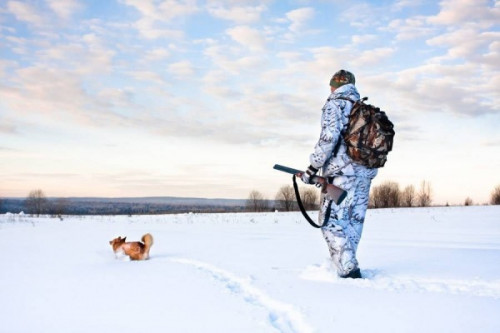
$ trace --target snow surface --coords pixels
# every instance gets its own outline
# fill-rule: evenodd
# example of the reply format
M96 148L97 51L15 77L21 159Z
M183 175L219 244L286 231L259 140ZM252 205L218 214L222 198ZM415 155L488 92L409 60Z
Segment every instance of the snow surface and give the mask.
M0 332L193 332L500 332L500 206L369 210L358 254L364 279L344 280L337 278L329 263L327 248L319 230L310 227L297 212L287 213L193 214L149 216L94 216L55 218L32 218L24 215L0 214ZM149 261L124 261L115 259L108 241L117 236L127 236L127 240L138 240L146 232L151 232L155 240Z

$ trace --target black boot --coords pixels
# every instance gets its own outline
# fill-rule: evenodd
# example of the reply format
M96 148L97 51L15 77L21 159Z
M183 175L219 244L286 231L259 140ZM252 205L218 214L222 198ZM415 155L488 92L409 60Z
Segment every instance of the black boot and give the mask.
M362 278L361 273L359 268L357 268L353 270L348 274L344 276L340 276L343 278L351 278L353 279Z

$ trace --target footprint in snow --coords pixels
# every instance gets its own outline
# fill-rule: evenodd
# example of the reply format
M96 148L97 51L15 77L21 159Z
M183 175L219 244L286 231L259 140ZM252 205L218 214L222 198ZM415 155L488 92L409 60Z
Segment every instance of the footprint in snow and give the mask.
M208 274L221 283L228 289L235 294L243 298L244 301L251 305L265 308L268 312L268 319L270 324L280 332L287 333L303 332L306 333L314 331L312 327L306 322L302 313L296 309L293 305L282 302L271 297L264 291L252 285L251 279L240 277L231 272L222 269L210 264L194 260L181 258L171 260L178 263L192 266Z

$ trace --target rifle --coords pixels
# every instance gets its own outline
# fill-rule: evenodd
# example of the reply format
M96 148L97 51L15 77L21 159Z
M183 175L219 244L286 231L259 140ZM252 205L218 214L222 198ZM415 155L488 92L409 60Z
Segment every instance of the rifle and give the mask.
M315 184L320 184L322 193L325 194L328 200L332 200L335 204L339 205L345 198L347 194L347 192L339 187L332 184L328 184L327 179L323 177L317 176L312 176L311 181ZM304 171L299 170L277 164L275 164L273 168L279 171L285 172L294 175L294 188L296 184L295 176L301 177ZM297 199L301 199L298 196Z

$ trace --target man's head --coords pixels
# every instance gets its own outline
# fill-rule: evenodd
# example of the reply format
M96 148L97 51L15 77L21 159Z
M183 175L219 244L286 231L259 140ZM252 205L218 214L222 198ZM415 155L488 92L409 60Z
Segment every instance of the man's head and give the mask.
M355 84L355 77L351 72L341 69L343 70L340 70L334 74L330 81L330 86L335 89L340 87L346 84Z

